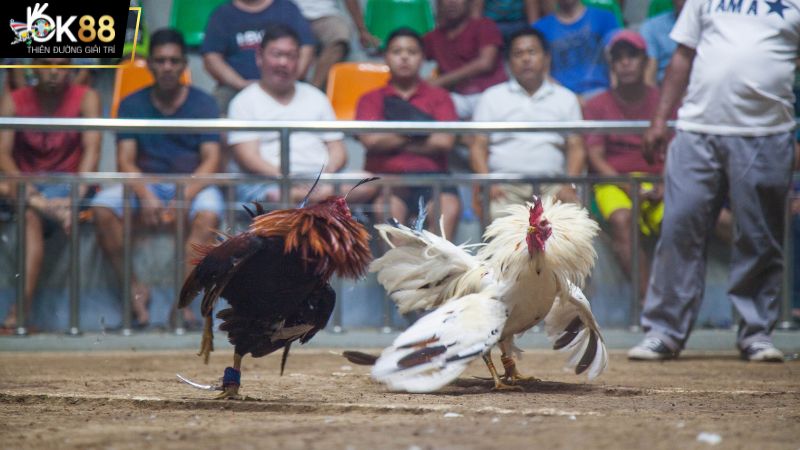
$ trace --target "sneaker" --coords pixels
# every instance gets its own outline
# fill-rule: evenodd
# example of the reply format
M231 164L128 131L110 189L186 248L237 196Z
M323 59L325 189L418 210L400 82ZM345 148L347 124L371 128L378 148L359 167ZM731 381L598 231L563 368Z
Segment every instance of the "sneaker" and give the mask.
M770 342L764 341L752 342L747 348L741 350L741 356L743 360L762 362L784 362L784 354Z
M647 337L637 345L629 350L627 355L629 360L664 360L676 358L678 356L678 352L671 350L664 342L657 338L653 337Z

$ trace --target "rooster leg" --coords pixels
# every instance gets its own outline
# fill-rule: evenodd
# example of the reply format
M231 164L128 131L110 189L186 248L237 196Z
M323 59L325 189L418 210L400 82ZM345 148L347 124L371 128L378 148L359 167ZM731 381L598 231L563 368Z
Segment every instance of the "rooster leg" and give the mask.
M233 367L226 368L223 379L223 391L215 399L230 399L239 400L244 398L238 393L240 385L240 371L242 356L234 352L234 362Z
M503 383L503 382L498 375L497 371L491 359L490 351L483 355L484 362L485 362L495 384L493 390L521 390L521 387L507 384Z
M533 377L527 377L523 375L517 370L515 362L512 356L503 352L501 355L501 361L504 367L505 372L502 378L509 383L524 382L540 382L540 379Z
M210 352L213 351L213 319L211 315L207 315L205 319L204 327L202 336L201 347L198 356L203 357L204 363L208 364L209 360Z

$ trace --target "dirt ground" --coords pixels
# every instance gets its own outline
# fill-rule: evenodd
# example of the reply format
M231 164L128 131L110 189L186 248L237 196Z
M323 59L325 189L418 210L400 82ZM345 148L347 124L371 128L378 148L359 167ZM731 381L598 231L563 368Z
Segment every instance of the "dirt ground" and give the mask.
M255 398L248 401L211 401L212 394L177 382L176 371L200 383L213 383L231 361L229 352L215 351L207 367L190 351L87 353L0 353L0 448L117 449L144 448L183 449L207 448L348 449L381 449L544 448L551 449L606 448L687 449L696 448L799 449L800 441L800 360L778 364L758 364L739 361L733 353L685 354L680 360L661 363L631 363L619 352L612 353L609 370L593 383L562 370L562 354L539 350L525 352L519 368L545 381L524 384L522 392L491 392L491 383L473 377L486 375L484 364L476 361L455 384L434 395L389 393L369 379L368 368L352 365L329 350L299 350L290 355L285 376L278 377L279 355L243 360L242 393Z

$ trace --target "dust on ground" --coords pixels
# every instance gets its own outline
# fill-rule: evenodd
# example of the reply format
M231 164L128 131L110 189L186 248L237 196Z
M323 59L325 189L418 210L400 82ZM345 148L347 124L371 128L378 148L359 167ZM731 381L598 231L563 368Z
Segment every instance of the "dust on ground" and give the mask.
M663 449L720 448L799 449L800 445L800 360L773 365L742 362L733 353L689 353L674 361L651 363L628 362L622 352L612 352L608 371L593 383L562 370L564 355L542 349L525 352L518 368L544 381L524 383L522 392L492 392L492 382L476 378L488 375L484 365L476 361L456 383L433 395L391 393L370 380L367 367L353 365L329 350L297 350L290 355L285 375L279 376L280 355L244 359L241 392L255 399L247 401L212 401L213 393L194 389L175 380L178 372L200 383L214 383L231 362L230 352L215 351L207 367L191 351L80 353L0 353L0 448L115 449L148 448L179 449L213 448L340 449L523 449L630 448Z

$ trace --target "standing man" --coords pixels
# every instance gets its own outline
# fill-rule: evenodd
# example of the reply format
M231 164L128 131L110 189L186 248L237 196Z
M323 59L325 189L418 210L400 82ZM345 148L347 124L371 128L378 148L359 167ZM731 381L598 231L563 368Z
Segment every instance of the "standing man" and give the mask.
M583 119L577 96L566 88L555 83L549 79L550 56L547 43L541 32L532 28L516 31L509 39L508 64L512 77L508 81L489 88L480 98L474 116L474 121L576 121ZM476 173L482 174L495 172L524 174L544 177L565 175L580 176L585 168L585 153L582 139L578 134L564 135L548 132L524 133L497 132L486 135L476 134L470 145L470 167ZM493 219L510 205L523 203L529 201L534 191L530 184L493 184L489 191L491 201L489 215ZM577 201L574 187L568 185L553 185L545 189L564 201ZM480 210L480 203L475 201L474 209ZM474 194L473 199L477 200L479 196Z
M182 35L177 30L163 29L152 33L147 63L155 81L154 85L135 92L120 102L119 118L158 119L195 119L220 117L213 97L196 88L180 84L180 78L187 66L186 49ZM218 172L220 157L219 135L212 133L163 134L120 132L117 136L117 164L120 172L135 173L174 173L206 175ZM193 243L205 244L211 240L223 211L224 202L219 188L192 182L185 187L185 203L190 206L188 211L190 228L187 241L175 245L185 245L187 272L192 267ZM121 280L122 274L123 227L122 222L123 189L120 184L102 190L93 201L98 241ZM132 204L140 210L138 216L142 225L152 227L171 223L175 215L185 213L176 202L176 187L172 184L133 184L132 189L135 194ZM132 288L132 307L137 327L145 327L149 322L149 289L134 277ZM189 309L182 309L188 327L197 325L193 312Z
M260 78L260 71L256 64L256 57L265 29L273 25L284 25L290 27L300 38L302 45L295 74L300 80L305 77L314 54L315 42L310 26L296 5L290 0L233 0L218 7L211 15L200 50L206 70L218 83L214 95L222 112L226 112L230 101L237 93Z
M11 175L43 173L72 173L95 172L99 163L101 135L97 131L63 131L49 132L18 130L1 130L0 135L0 172ZM60 118L99 117L101 110L100 98L94 90L74 82L69 69L55 68L34 69L33 73L37 81L36 86L25 86L0 96L0 115L8 117L56 117ZM70 233L69 185L39 183L27 186L26 195L27 199L25 241L26 258L24 295L26 317L30 318L31 307L44 255L44 242L45 236L60 228ZM18 327L16 305L12 305L1 327L11 332ZM66 58L34 58L33 63L39 65L65 65L71 62ZM0 194L16 199L16 184L0 185ZM88 185L81 185L79 195L82 199L88 191Z
M672 109L686 91L678 116L676 135L667 154L665 176L665 213L642 318L646 338L627 353L630 359L662 360L676 357L684 347L696 319L704 289L707 236L728 192L735 225L728 295L741 316L736 343L744 360L782 362L784 354L772 345L771 334L779 316L781 286L784 263L782 247L785 211L794 157L793 71L800 41L800 4L795 0L748 1L736 7L723 8L705 0L688 0L670 36L679 44L666 73L659 105L644 138L643 156L650 161L663 156L668 139L667 120Z

